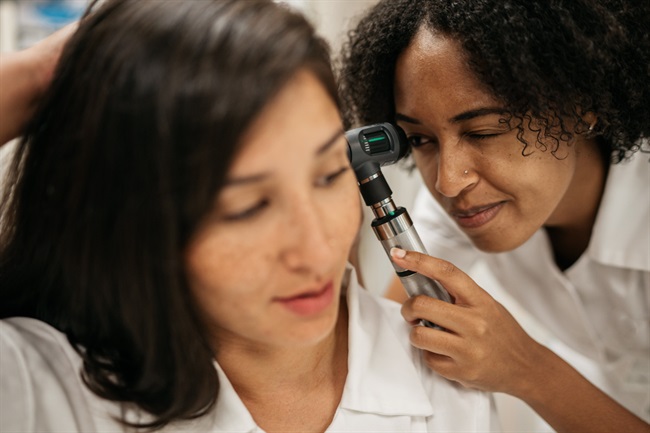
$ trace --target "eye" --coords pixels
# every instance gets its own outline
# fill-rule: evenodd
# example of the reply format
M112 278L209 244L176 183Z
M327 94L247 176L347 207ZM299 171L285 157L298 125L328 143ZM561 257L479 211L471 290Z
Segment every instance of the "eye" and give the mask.
M435 150L436 148L435 143L436 145L436 140L425 136L419 135L408 135L407 138L410 147L409 152L410 154L411 149L415 149L422 148L429 150Z
M410 146L414 148L417 148L427 144L429 144L433 142L434 141L430 139L422 136L416 135L412 135L407 137Z
M351 168L348 166L344 166L334 172L324 176L318 178L316 182L316 186L321 187L326 187L334 184L337 179L342 175L347 172Z
M268 206L269 203L268 200L264 199L242 211L230 214L223 215L223 220L232 222L241 221L245 220L250 219L257 215Z
M486 140L503 135L509 133L512 129L507 122L500 120L498 127L496 124L493 126L484 126L477 129L471 129L463 133L463 137L472 140L477 141Z
M469 133L465 134L465 136L473 140L484 140L495 137L501 135L501 133Z

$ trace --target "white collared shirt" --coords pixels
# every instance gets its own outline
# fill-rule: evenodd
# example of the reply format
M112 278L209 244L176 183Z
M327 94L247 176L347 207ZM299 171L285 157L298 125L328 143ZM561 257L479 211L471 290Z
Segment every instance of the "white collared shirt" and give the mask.
M446 380L431 371L422 361L420 352L409 344L408 336L410 328L401 316L399 304L385 299L380 299L358 286L354 272L350 270L347 298L349 314L349 339L348 374L340 403L328 432L482 432L499 430L497 418L492 399L487 393L467 389ZM215 417L218 430L245 432L261 432L228 381L224 372L219 369L221 387Z
M604 192L588 248L572 266L563 272L555 264L550 243L545 230L539 230L524 244L511 252L488 254L479 252L425 189L420 192L413 210L414 223L429 253L455 263L458 267L471 274L478 262L501 287L495 287L495 292L502 288L555 337L548 345L602 389L639 416L650 422L650 155L638 152L631 160L610 166ZM490 292L492 287L483 287Z
M491 395L482 392L466 389L435 374L422 362L420 352L410 346L408 336L410 329L399 313L400 305L391 301L380 299L359 287L354 272L350 267L346 294L349 314L349 342L348 373L342 397L328 432L477 432L498 431L498 421ZM0 372L2 379L0 387L0 430L4 432L21 431L125 431L124 427L111 417L121 414L119 405L99 398L85 387L79 377L80 358L62 334L43 322L23 317L0 321ZM200 419L169 425L162 431L262 432L233 388L223 370L216 364L220 382L218 399L214 409Z

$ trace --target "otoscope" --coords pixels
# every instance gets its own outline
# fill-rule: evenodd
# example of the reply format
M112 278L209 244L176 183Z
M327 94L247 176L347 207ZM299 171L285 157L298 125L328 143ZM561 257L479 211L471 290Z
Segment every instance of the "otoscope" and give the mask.
M366 205L372 209L375 217L370 225L390 259L390 251L393 247L427 253L407 211L404 207L397 207L392 199L392 191L383 175L380 167L395 163L407 154L408 144L404 131L397 126L389 123L379 123L346 131L345 136L348 143L350 161L357 178L360 191ZM400 267L390 260L409 297L424 294L448 302L452 302L449 294L438 282L423 275ZM437 327L437 325L424 321L425 326Z

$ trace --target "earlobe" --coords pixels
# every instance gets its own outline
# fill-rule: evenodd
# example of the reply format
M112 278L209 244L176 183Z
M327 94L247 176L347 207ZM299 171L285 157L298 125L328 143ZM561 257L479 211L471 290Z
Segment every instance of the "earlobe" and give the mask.
M594 133L594 130L599 120L597 115L593 112L590 111L581 116L582 119L588 126L586 133L590 135Z

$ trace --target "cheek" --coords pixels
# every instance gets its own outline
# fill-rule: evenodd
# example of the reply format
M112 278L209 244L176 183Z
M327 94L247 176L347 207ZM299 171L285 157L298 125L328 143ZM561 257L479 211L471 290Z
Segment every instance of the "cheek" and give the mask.
M245 232L237 231L236 235L228 230L219 230L211 233L194 243L188 251L186 264L190 288L199 308L214 317L221 317L221 314L215 314L215 311L223 311L227 314L238 314L238 310L247 305L251 305L244 300L250 296L258 296L259 281L264 281L270 267L270 256L263 248L259 248L259 240Z
M539 178L541 179L537 188L538 194L539 206L545 206L539 210L543 213L544 223L548 219L555 210L566 194L573 178L573 168L569 161L554 160L548 165L548 169L540 173ZM535 201L535 197L531 197L531 201Z
M361 224L362 214L362 204L361 199L357 185L355 181L345 183L342 193L338 194L337 207L332 209L340 209L333 213L334 221L334 225L337 231L329 236L344 249L346 253L346 257L358 233Z
M527 237L551 220L562 199L565 195L572 181L574 162L572 157L562 160L557 159L549 152L539 151L531 155L514 158L522 163L512 164L509 176L502 176L493 185L498 189L514 199L510 208L511 225L519 227Z
M574 155L570 154L560 159L547 150L543 152L538 151L530 155L516 158L520 162L516 168L516 173L521 183L526 185L527 189L535 191L543 196L547 195L551 197L555 197L559 200L561 197L560 191L565 191L571 181L574 172L575 164L575 160Z
M194 243L189 252L187 261L188 273L193 281L199 286L227 286L236 274L244 268L246 252L242 247L245 240L235 238L234 236L229 236L226 231L216 231L207 235L202 239Z
M438 164L434 154L423 151L416 151L418 152L413 152L412 157L416 167L422 177L423 181L428 189L434 194L436 193L435 186L437 178Z

